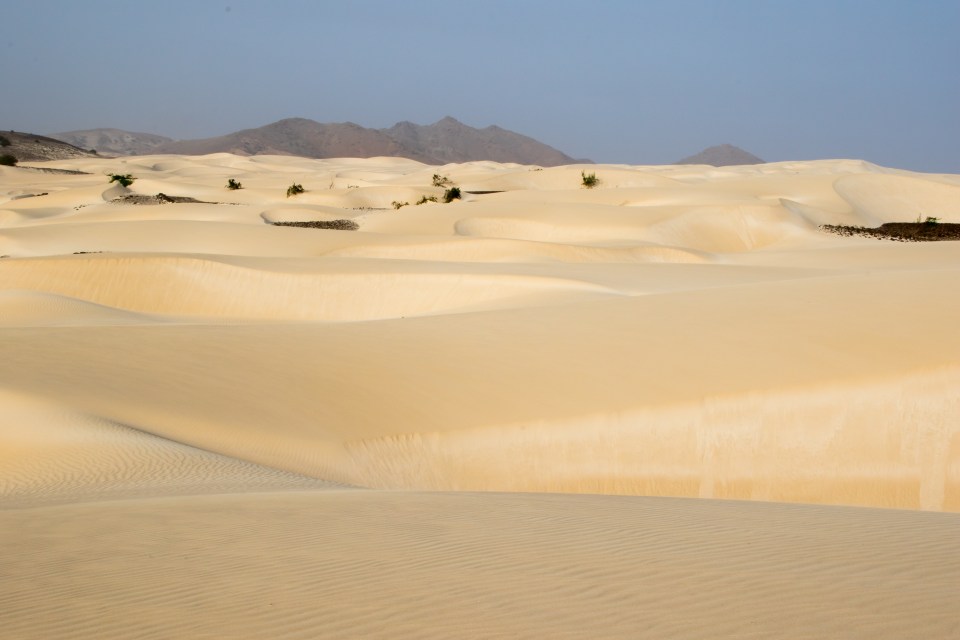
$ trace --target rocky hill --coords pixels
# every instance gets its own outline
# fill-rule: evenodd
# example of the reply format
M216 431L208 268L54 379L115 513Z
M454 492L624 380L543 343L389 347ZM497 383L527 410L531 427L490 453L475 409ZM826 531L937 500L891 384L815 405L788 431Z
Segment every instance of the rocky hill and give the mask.
M697 164L718 166L761 164L766 161L746 151L730 144L724 144L710 147L696 154L678 161L673 164Z
M116 129L91 129L50 134L52 138L58 139L83 149L96 150L98 154L122 156L133 155L142 155L153 153L158 146L174 141L170 138L154 134L127 131Z
M32 162L96 156L98 154L78 147L60 140L36 134L11 131L5 131L0 134L0 154L14 156L18 162Z

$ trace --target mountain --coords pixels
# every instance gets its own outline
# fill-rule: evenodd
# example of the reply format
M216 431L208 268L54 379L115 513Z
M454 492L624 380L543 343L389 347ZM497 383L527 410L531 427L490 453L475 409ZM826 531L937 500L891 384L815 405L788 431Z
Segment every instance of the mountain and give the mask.
M164 143L172 142L171 138L153 134L101 128L102 129L82 130L50 134L52 137L84 149L96 150L99 154L125 156L130 155L141 155L153 153L155 148Z
M224 152L242 155L275 154L315 158L392 156L405 155L397 142L377 130L368 129L352 123L324 124L301 118L292 118L278 121L259 128L244 130L218 137L171 142L158 146L152 153L165 153L195 155Z
M54 138L28 133L12 131L5 131L0 134L0 154L6 154L13 155L20 162L32 162L87 157L95 157L97 154Z
M765 161L746 151L730 144L724 144L717 146L710 147L696 154L678 161L673 164L698 164L718 166L761 164Z
M466 125L449 116L431 125L422 126L407 122L401 122L388 129L381 130L407 149L414 150L418 155L430 158L434 164L480 160L549 166L556 166L576 163L575 159L532 138L495 126L478 129Z
M553 166L579 162L557 150L533 139L495 126L479 129L467 126L451 117L447 117L427 127L403 121L387 129L369 129L353 123L323 123L301 118L284 119L258 128L244 130L214 138L168 142L155 147L149 152L193 155L227 152L243 155L271 154L290 155L313 158L397 156L432 164L484 160Z

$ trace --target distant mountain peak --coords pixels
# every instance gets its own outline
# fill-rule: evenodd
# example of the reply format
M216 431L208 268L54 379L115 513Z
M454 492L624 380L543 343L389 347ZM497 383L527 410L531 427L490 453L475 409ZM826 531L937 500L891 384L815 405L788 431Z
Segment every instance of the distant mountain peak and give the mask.
M485 160L545 166L556 166L573 163L574 159L556 149L524 135L497 127L490 126L480 129L469 126L450 116L446 116L433 124L424 126L406 122L401 122L381 131L394 139L403 147L417 154L406 157L429 157L432 164L441 164Z
M710 147L698 153L675 162L674 164L699 164L717 166L749 165L766 163L762 159L740 148L730 144L723 144Z
M288 118L254 129L249 129L214 138L173 142L159 146L152 153L199 154L229 152L246 155L267 154L281 154L315 158L397 156L435 165L484 160L546 166L554 166L575 163L574 159L551 147L529 137L497 127L473 128L450 116L446 116L433 124L423 126L404 120L386 129L368 129L351 122L326 124L303 118Z

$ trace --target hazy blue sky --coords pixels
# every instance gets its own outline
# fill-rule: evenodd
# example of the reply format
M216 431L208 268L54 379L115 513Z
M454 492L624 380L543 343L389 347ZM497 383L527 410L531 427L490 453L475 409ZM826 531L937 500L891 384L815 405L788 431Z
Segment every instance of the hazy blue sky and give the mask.
M0 0L0 128L42 133L103 127L158 133L176 138L209 137L294 116L383 128L403 119L427 125L448 114L476 128L494 124L531 136L576 157L635 164L671 162L709 146L729 142L769 160L858 157L888 166L960 173L960 0L764 1L369 0L309 1L189 0Z

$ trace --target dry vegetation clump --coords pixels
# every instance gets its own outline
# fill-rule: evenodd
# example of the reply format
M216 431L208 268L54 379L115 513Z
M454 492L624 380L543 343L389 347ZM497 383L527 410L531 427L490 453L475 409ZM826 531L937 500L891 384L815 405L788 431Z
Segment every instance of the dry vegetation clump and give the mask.
M287 188L286 195L288 198L292 196L304 193L305 191L304 187L298 183L294 183Z
M927 217L925 221L885 223L878 227L873 228L858 226L836 225L822 225L818 228L823 231L843 236L861 236L894 241L907 242L941 241L960 240L960 224L948 223L941 223L937 217Z
M355 230L359 229L359 225L355 221L347 219L338 219L329 221L302 221L276 222L270 223L276 226L282 226L308 228L340 230Z
M161 192L155 195L129 194L111 200L112 203L140 205L152 205L176 203L220 204L215 202L201 201L191 197L179 196L170 196Z

